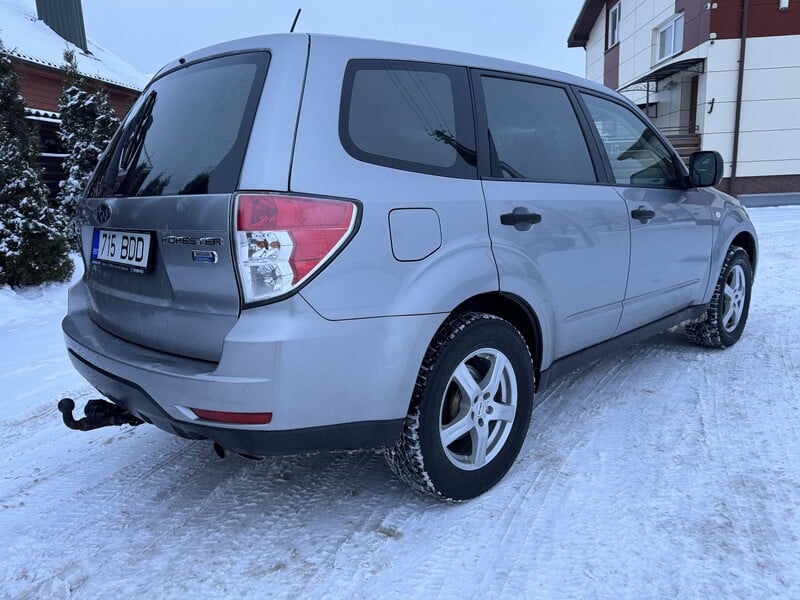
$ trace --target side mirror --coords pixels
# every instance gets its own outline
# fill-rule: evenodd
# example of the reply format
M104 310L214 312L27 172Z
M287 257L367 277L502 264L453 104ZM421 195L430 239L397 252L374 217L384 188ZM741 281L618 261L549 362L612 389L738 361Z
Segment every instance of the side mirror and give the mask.
M724 165L723 160L719 152L715 151L703 151L693 153L690 157L689 167L690 179L693 187L705 187L718 185L722 178Z

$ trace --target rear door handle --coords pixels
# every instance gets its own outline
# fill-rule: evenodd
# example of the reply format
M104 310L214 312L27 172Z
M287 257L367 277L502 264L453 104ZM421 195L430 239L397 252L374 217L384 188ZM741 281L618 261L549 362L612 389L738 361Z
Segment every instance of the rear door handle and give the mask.
M529 212L525 207L515 207L511 213L502 214L500 218L501 224L511 226L520 231L527 231L531 229L532 225L541 222L542 219L540 214Z
M643 224L647 224L650 220L656 216L656 212L643 206L640 207L631 211L631 218L639 220Z

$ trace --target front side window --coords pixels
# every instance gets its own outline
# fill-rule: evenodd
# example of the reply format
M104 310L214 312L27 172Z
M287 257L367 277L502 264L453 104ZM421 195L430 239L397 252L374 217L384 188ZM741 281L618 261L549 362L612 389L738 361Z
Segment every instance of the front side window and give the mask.
M655 36L655 54L654 63L660 62L678 53L682 50L683 40L683 13L680 13L667 23L656 29Z
M607 48L610 48L619 42L619 33L620 15L621 3L617 2L608 12Z
M604 146L617 184L650 187L675 187L679 185L680 178L671 151L658 137L656 133L630 109L618 103L590 94L581 94Z
M596 182L596 177L588 148L577 118L566 91L562 87L482 75L481 80L485 102L492 153L492 176L497 178L522 179L547 182L586 183Z
M466 68L445 65L386 60L354 60L348 63L343 90L340 124L340 138L345 149L357 159L388 167L454 177L476 177L477 169L471 101Z

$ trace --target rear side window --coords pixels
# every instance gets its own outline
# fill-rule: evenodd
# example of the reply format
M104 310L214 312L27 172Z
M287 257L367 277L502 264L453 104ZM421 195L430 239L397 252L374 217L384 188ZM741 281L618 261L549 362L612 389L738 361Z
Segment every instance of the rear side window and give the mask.
M89 187L90 197L117 196L150 196L228 193L235 191L255 111L265 78L269 57L265 51L224 57L193 64L170 73L154 82L137 103L109 148Z
M348 63L343 88L340 123L340 138L347 152L359 160L395 168L445 176L476 178L476 160L473 116L466 68L418 62L379 60L353 60Z
M483 75L481 79L492 148L492 176L498 178L522 179L542 182L593 183L597 181L590 154L576 115L566 91L560 87L525 81Z

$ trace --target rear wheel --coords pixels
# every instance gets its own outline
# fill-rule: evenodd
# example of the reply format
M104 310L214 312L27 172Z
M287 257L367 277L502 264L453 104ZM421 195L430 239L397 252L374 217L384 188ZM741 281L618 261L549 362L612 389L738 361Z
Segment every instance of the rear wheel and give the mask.
M748 317L753 273L749 257L745 250L736 246L731 246L728 251L709 307L702 320L687 325L685 329L688 338L698 344L718 348L728 347L736 343L741 336Z
M438 332L427 352L418 376L410 408L401 438L395 446L386 452L387 461L395 474L418 490L451 501L467 500L488 490L500 480L513 463L525 438L533 405L534 383L533 363L525 339L510 323L493 315L469 312L453 317Z

